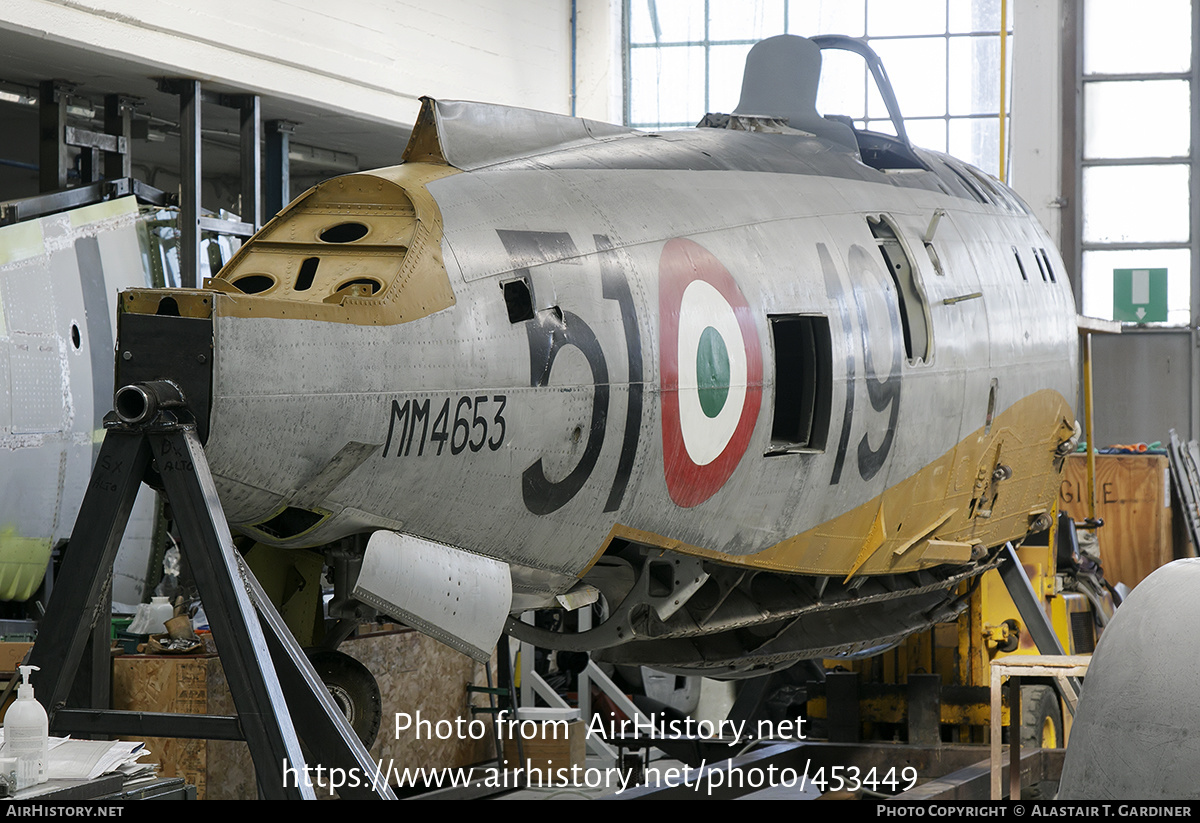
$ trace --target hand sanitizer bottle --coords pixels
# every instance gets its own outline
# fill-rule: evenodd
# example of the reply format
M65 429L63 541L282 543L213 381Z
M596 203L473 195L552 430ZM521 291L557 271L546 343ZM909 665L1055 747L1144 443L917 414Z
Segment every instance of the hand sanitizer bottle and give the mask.
M35 699L34 689L29 680L31 671L39 669L35 666L18 666L23 681L18 690L18 698L8 709L4 718L4 738L6 755L16 757L32 754L37 760L37 783L48 781L48 717L42 705Z

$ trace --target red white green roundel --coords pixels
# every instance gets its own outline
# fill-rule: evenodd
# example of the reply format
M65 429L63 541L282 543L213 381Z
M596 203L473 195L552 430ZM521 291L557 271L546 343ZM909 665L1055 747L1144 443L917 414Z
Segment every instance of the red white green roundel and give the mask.
M664 469L668 492L677 506L692 507L707 500L727 482L748 446L761 404L762 354L749 306L732 276L712 254L693 241L678 238L667 242L660 260L659 301Z

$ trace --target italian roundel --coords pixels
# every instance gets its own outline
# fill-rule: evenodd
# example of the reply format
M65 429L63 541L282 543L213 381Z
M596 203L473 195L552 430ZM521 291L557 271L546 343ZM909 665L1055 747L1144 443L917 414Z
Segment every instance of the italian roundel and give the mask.
M732 276L715 256L694 241L679 238L668 241L661 255L659 272L660 374L662 385L662 429L665 479L671 499L680 507L693 507L712 497L728 480L748 446L761 406L762 380L762 354L749 305Z

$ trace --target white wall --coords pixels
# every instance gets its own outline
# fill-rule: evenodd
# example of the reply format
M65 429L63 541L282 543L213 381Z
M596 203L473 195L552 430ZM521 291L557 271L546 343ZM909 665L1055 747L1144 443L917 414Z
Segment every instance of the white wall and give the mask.
M1061 245L1060 214L1062 170L1061 29L1061 0L1021 0L1013 5L1013 75L1010 184L1027 202L1050 233L1056 244Z
M622 12L623 0L576 0L577 35L576 52L576 116L619 124L624 119L624 70Z
M417 0L1 0L0 26L80 49L102 53L169 74L188 76L284 99L311 102L329 110L355 114L379 121L412 124L420 95L485 101L567 113L570 106L570 0L439 0L430 3Z

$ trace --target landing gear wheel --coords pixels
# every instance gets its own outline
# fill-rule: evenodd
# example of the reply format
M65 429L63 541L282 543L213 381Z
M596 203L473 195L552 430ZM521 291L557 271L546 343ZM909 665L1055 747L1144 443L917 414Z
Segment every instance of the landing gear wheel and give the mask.
M1022 686L1021 693L1022 720L1021 725L1021 748L1060 748L1063 744L1063 726L1059 700L1053 687L1044 685Z
M307 650L306 655L337 705L365 747L370 748L378 733L381 724L382 712L381 694L377 682L365 665L345 653L326 650Z

